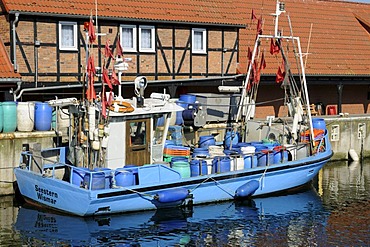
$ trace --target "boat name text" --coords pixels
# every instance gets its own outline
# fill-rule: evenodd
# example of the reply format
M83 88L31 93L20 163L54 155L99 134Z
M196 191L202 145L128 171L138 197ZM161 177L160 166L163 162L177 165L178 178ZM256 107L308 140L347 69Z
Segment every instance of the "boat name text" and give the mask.
M37 198L40 200L44 200L42 201L48 202L52 204L56 204L56 200L58 197L58 193L57 193L53 191L47 190L49 189L42 188L37 185L35 185L35 190L37 193Z

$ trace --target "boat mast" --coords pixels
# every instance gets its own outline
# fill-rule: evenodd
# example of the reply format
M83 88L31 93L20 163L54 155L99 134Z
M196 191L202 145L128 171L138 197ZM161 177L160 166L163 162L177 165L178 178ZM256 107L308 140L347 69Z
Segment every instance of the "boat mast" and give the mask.
M286 12L284 3L277 0L276 5L276 10L274 14L275 20L274 35L268 35L258 34L256 39L255 44L252 55L251 61L249 64L247 75L245 80L243 84L243 89L238 110L236 118L236 121L238 121L242 113L242 109L245 107L252 107L253 102L251 97L247 97L253 94L254 92L248 93L247 90L247 84L249 84L252 67L252 65L258 51L258 47L261 39L275 39L279 41L283 39L295 41L297 42L298 50L299 64L298 71L301 67L301 73L300 78L303 91L304 102L306 103L306 113L307 113L310 130L311 138L313 141L314 137L312 123L312 119L311 115L309 98L308 93L306 80L305 73L305 69L303 60L303 56L299 37L294 37L291 31L291 36L284 36L279 29L279 18L281 14ZM292 88L296 85L290 85L292 83L288 82L293 92L292 103L298 105L297 109L295 109L293 128L292 133L296 140L297 136L297 128L298 122L302 119L301 115L303 112L299 110L301 102L296 101L298 100L301 101L299 98L299 94L295 88ZM286 60L285 53L284 55L282 51L284 61ZM281 49L281 42L278 42ZM252 87L252 91L257 90ZM246 120L250 120L248 115ZM256 96L256 91L254 93ZM290 67L289 70L290 73Z

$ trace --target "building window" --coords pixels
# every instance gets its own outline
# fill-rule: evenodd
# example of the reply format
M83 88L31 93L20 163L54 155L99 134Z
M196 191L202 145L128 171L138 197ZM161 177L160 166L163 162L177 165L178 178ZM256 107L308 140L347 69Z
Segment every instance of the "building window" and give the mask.
M194 28L193 30L192 28L192 51L193 53L204 54L206 53L206 38L207 40L206 34L206 30L204 29L198 29Z
M59 22L59 49L62 50L77 50L77 23L75 22Z
M334 141L339 141L340 133L340 129L339 125L332 125L331 128L331 141L336 142Z
M139 47L140 52L154 52L155 50L155 30L154 26L139 26L139 37L140 49Z
M136 26L132 25L121 25L121 30L120 35L121 35L120 39L122 48L124 52L135 52L137 51L136 44Z

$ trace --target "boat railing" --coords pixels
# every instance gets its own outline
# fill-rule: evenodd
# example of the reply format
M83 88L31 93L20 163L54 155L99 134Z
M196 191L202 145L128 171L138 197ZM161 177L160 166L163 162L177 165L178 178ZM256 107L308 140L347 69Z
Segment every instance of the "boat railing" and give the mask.
M218 168L213 167L213 160L219 158L223 156L230 158L230 171L243 170L260 166L267 166L280 164L292 161L300 160L323 152L327 149L327 143L324 138L327 138L327 131L322 135L315 136L314 142L310 141L311 136L308 136L309 139L301 139L301 141L293 144L278 145L273 148L254 151L255 152L242 153L235 151L233 153L233 149L228 150L228 154L208 155L203 154L194 156L191 156L190 161L191 164L193 160L202 160L196 163L199 165L198 170L201 171L202 161L205 161L207 162L207 168L216 168L213 170L221 170ZM273 158L275 154L279 154L277 159ZM243 163L245 158L249 159L248 162ZM260 158L266 160L266 162L260 162ZM245 167L246 163L248 163L248 167ZM215 162L218 167L219 163Z

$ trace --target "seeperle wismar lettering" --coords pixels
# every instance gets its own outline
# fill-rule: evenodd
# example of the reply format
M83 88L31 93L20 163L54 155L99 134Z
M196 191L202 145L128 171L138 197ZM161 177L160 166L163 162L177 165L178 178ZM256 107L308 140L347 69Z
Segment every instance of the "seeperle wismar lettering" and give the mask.
M35 185L35 190L37 194L37 198L46 202L48 202L52 204L56 204L57 199L58 197L58 193L51 191L47 189L42 188L37 185Z

